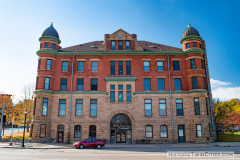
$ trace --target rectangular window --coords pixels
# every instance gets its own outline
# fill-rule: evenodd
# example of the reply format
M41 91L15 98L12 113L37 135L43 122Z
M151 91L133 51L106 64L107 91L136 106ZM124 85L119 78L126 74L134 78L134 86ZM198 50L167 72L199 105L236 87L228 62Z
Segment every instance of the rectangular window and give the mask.
M200 109L199 102L199 98L194 98L194 105L195 111L195 115L200 115Z
M127 90L131 90L131 85L127 85L126 88Z
M76 103L75 116L82 116L83 102L83 100L81 99L76 99Z
M193 43L193 47L196 47L196 43Z
M131 61L126 61L126 75L131 75Z
M180 71L179 61L173 61L173 70L176 71Z
M60 99L59 102L59 116L65 116L66 106L66 99Z
M157 71L163 71L163 61L157 61Z
M152 108L151 99L147 99L143 100L145 101L145 116L152 116Z
M207 115L209 115L208 110L208 99L206 97L206 109Z
M90 116L97 116L97 99L91 99L90 102Z
M78 64L78 71L84 71L84 66L85 62L83 61L79 61Z
M167 130L167 126L166 125L162 125L160 126L160 130L161 136L159 137L163 138L167 138L168 137Z
M110 90L115 90L115 85L110 85Z
M175 78L174 80L175 90L181 90L181 79L179 78Z
M55 49L55 44L52 44L52 49Z
M69 62L62 62L62 71L68 71L68 66Z
M118 41L118 49L121 50L123 49L123 41Z
M167 115L166 106L166 100L164 99L159 99L159 106L160 116L166 116Z
M83 91L83 89L84 79L77 79L77 90Z
M118 92L119 95L118 102L123 102L123 92L121 91Z
M206 88L205 77L203 77L203 86L205 90Z
M164 79L158 79L158 90L165 90L165 88Z
M151 90L151 79L144 79L144 90Z
M38 71L40 69L41 61L41 59L39 59L38 62Z
M50 78L46 77L45 80L44 90L45 89L49 89Z
M196 127L196 136L199 137L197 138L202 137L201 124L197 124Z
M115 50L115 41L111 41L111 50Z
M151 125L147 125L149 126L146 126L146 138L153 138L153 127Z
M205 66L204 62L203 58L202 60L201 58L201 66L203 70L204 68L204 64Z
M115 75L115 61L111 61L111 75Z
M46 70L47 68L47 70L51 70L51 60L47 60Z
M127 91L127 102L131 102L131 91Z
M143 61L143 70L146 71L150 71L150 62L148 61Z
M195 69L195 59L191 59L190 62L191 69Z
M118 89L120 90L123 90L123 85L118 85Z
M176 106L177 112L177 116L183 116L183 100L181 99L176 99Z
M192 77L192 89L197 89L198 88L197 85L197 77Z
M42 115L47 115L48 101L48 99L47 98L43 98L43 102Z
M118 75L123 75L123 61L119 61L118 64Z
M115 102L115 91L111 91L110 94L110 102Z
M40 138L45 138L46 136L46 125L45 124L41 124L40 131Z
M48 45L50 44L46 43L45 44L45 48L48 48Z
M189 44L187 43L186 45L186 49L188 49L189 48Z
M98 83L98 79L91 79L91 90L93 91L97 91Z
M61 83L60 90L63 90L61 91L67 90L67 79L61 79Z
M98 71L98 62L96 61L92 61L92 71Z
M76 125L75 127L74 125L74 138L81 138L81 126L80 125Z
M126 50L130 50L130 41L126 41Z

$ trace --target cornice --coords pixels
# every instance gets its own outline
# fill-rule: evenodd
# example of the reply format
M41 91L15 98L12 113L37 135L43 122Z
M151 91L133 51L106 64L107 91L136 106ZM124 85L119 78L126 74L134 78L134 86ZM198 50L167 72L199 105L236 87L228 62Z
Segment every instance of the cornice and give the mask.
M131 81L135 82L137 79L137 77L105 77L105 80L108 82L131 82Z
M43 49L45 50L39 50L36 52L38 56L41 54L45 53L54 54L52 55L57 55L59 53L57 51L51 50L47 50Z
M186 94L197 93L201 92L202 93L208 93L208 91L200 90L196 91L198 90L194 91L178 91L174 92L176 91L171 92L171 93L172 94ZM134 92L133 95L140 94L170 94L170 93L170 92L166 91L156 92L146 91L148 92Z
M43 93L58 94L71 94L71 92L66 92L68 91L64 92L57 92L42 90L38 90L34 91L35 94L39 93ZM108 95L108 92L97 92L93 91L95 92L72 92L72 94L104 94Z
M200 36L188 36L186 37L181 39L180 41L181 45L183 41L191 39L200 39L198 40L202 41L202 37Z
M44 39L50 39L55 41L58 42L59 45L61 42L61 40L55 37L51 36L43 36L39 38L39 42L40 41Z

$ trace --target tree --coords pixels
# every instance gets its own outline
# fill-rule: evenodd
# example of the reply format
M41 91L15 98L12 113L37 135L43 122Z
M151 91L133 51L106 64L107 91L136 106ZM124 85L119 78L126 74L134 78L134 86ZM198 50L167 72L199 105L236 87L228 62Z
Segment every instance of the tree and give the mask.
M13 114L13 108L12 97L11 99L12 95L8 94L4 94L4 92L1 92L0 97L0 106L3 106L4 102L5 104L5 108L4 113L6 116L6 123L9 124L7 123L12 122ZM0 116L1 118L1 114Z
M238 125L240 124L240 114L236 113L237 112L233 112L231 113L227 113L225 117L221 121L225 128L230 129L232 132L233 133L234 128Z

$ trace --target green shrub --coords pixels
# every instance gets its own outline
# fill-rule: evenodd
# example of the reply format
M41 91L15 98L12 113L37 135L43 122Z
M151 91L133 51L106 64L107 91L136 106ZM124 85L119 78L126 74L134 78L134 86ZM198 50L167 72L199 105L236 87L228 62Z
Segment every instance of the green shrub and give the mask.
M221 142L240 142L240 132L233 132L233 134L230 132L226 132L223 134L219 134L218 137L218 141Z

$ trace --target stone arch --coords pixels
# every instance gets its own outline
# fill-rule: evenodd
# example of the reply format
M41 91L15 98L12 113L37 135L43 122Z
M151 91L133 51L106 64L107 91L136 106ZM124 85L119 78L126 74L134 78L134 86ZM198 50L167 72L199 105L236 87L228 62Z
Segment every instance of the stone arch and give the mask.
M110 115L108 119L108 122L111 122L112 119L115 115L120 114L124 114L129 117L132 124L132 126L134 122L135 124L135 121L133 115L131 113L124 110L117 110L119 111L114 111L110 113Z

